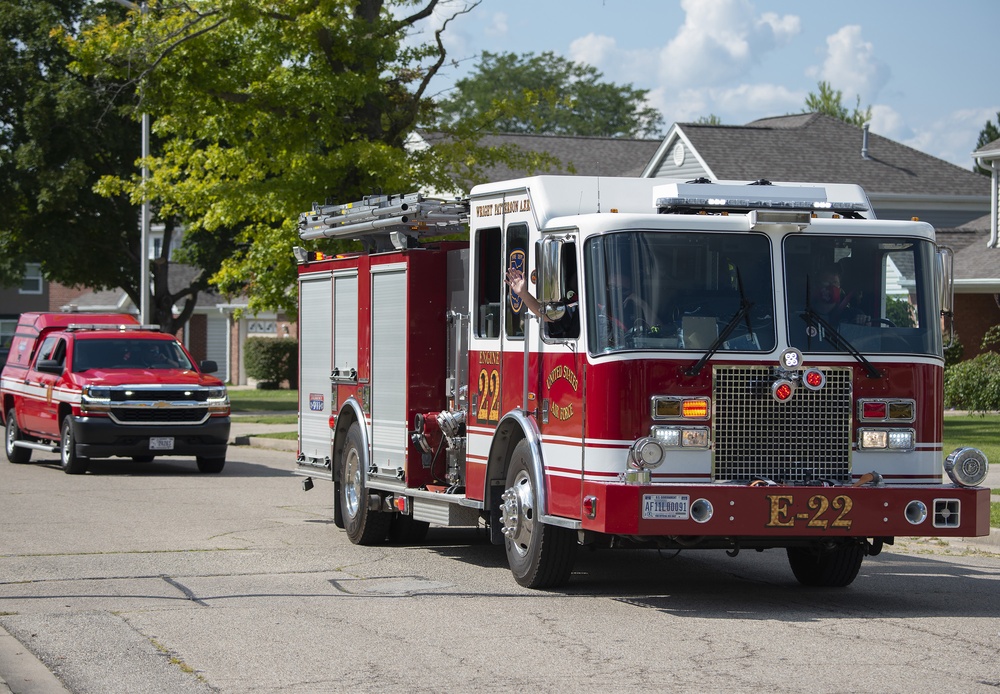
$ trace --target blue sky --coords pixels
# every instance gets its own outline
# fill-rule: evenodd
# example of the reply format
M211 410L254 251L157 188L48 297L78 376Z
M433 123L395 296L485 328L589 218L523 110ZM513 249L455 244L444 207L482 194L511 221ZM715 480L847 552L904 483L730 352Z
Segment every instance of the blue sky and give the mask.
M852 110L859 94L862 106L872 106L872 131L969 169L978 134L988 120L996 123L1000 102L1000 84L996 62L1000 4L997 0L668 0L483 0L479 6L448 24L444 40L450 59L459 60L434 85L442 91L468 71L481 51L526 53L550 51L597 67L608 81L649 90L649 102L662 112L666 126L714 114L725 124L742 124L763 117L802 112L806 97L822 79L843 92L843 103ZM468 3L462 0L444 0L436 15L439 22Z

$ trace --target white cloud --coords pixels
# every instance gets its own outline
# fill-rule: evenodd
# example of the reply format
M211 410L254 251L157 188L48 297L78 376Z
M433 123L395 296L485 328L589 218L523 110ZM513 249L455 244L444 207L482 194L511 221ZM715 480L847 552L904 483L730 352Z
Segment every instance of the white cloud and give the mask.
M578 38L571 42L569 49L569 59L577 63L592 65L603 71L607 65L618 61L620 57L616 40L611 37L591 33L583 37Z
M485 32L488 36L497 37L502 37L507 35L509 31L508 14L501 12L493 13L491 20L487 25Z
M829 83L835 89L843 92L843 105L852 110L857 102L857 96L861 97L862 107L874 101L891 76L891 71L887 64L876 56L873 44L863 39L861 26L849 24L826 38L827 53L822 66L811 68L807 73Z
M674 122L691 122L710 115L717 115L725 125L741 125L759 118L801 112L806 93L788 89L784 86L771 84L743 84L732 88L692 88L676 90L661 87L651 91L649 101L664 114L664 119L668 126Z
M911 137L899 140L904 144L929 154L951 162L963 168L972 168L973 162L971 154L976 148L977 138L988 120L994 122L1000 107L957 110L916 130Z
M741 76L760 60L762 55L787 42L800 31L800 21L794 14L781 17L772 13L755 16L753 5L747 0L682 0L682 7L686 13L686 18L678 33L660 52L660 72L662 80L668 85L681 86L692 84L715 85Z
M898 112L890 106L874 103L871 107L871 132L901 142L913 136L913 132Z

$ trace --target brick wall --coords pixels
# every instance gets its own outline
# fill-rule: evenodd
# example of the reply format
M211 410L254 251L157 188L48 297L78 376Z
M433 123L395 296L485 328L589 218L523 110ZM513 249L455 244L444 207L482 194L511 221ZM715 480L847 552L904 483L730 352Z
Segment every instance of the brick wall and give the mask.
M977 355L982 351L980 347L984 334L990 327L1000 324L1000 307L997 302L996 295L990 294L956 294L955 299L955 331L964 348L963 359L969 359Z

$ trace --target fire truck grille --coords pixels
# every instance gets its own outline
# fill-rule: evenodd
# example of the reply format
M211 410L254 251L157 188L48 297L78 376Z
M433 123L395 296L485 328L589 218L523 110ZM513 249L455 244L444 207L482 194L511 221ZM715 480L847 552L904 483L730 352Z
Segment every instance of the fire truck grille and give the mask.
M800 385L788 402L780 403L771 396L771 386L777 376L771 367L715 367L714 372L714 478L718 481L761 478L791 483L800 483L818 479L850 483L850 465L852 410L852 385L850 368L825 368L826 385L818 391L811 391Z

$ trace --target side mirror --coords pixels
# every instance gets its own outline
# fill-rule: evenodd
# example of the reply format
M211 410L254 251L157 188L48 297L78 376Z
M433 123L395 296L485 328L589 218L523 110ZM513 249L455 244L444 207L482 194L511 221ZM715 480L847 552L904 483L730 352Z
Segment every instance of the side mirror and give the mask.
M558 302L561 298L561 289L563 285L563 280L561 276L561 258L564 241L560 238L549 237L542 240L536 245L536 259L538 270L538 291L537 298L546 308L546 312L548 316L548 302Z
M199 365L200 370L205 373L214 373L218 371L218 365L216 361L212 360L203 360Z
M955 340L954 333L954 284L953 251L950 247L940 246L937 251L936 258L936 266L941 312L944 322L943 329L947 329L949 334L944 346L949 348Z
M40 359L36 365L36 370L45 373L60 375L63 371L63 363L49 359Z

